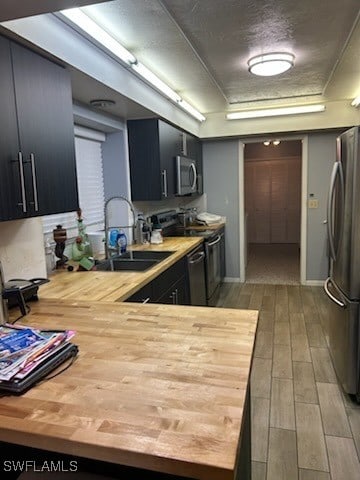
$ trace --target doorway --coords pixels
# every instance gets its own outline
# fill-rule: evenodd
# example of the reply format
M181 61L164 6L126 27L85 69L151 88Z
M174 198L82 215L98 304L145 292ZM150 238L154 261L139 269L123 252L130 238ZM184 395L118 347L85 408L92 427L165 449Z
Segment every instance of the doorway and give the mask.
M245 254L245 282L252 283L289 284L300 284L301 209L302 171L302 140L272 140L255 143L246 143L244 149L244 200Z

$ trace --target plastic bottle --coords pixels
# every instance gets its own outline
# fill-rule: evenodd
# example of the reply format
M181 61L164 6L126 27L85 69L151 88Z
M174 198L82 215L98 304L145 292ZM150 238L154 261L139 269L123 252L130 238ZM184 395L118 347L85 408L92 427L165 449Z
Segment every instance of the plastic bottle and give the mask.
M126 252L127 246L127 238L125 234L121 229L117 237L117 245L119 246L120 254L124 254Z
M109 233L109 244L111 247L115 247L117 245L117 241L119 234L119 230L117 229L112 229Z

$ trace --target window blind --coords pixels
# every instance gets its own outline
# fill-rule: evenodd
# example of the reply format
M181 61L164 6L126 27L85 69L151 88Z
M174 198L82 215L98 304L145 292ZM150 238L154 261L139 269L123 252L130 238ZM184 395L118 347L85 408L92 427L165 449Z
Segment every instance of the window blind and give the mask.
M96 132L86 128L80 127L76 127L75 132L75 149L79 198L79 202L85 226L93 231L104 229L104 193L103 170L101 144L105 139L105 135L100 132ZM76 212L44 216L43 219L43 228L44 234L50 234L57 224L61 224L64 228L68 229L68 237L75 236L77 231Z

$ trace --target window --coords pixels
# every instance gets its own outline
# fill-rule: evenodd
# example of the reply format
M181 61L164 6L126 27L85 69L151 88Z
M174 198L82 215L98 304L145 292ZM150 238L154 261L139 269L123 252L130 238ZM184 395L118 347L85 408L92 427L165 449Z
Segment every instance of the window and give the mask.
M80 208L81 208L85 226L92 231L100 230L104 228L104 186L103 175L102 144L105 140L105 134L82 127L75 126L75 149ZM43 230L46 235L52 242L52 232L56 225L60 224L68 230L68 238L76 236L77 232L77 226L76 221L77 217L76 212L44 216L43 219Z

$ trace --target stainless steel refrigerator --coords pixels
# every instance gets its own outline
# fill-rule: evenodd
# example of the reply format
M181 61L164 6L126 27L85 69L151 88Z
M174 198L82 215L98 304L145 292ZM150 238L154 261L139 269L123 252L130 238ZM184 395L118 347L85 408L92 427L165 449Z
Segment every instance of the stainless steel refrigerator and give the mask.
M337 140L337 156L332 172L328 200L327 216L329 251L329 277L325 282L324 288L331 304L328 317L328 340L330 352L337 375L345 391L350 394L356 395L357 400L360 401L360 336L359 322L360 302L360 161L359 128L355 127L340 135Z

